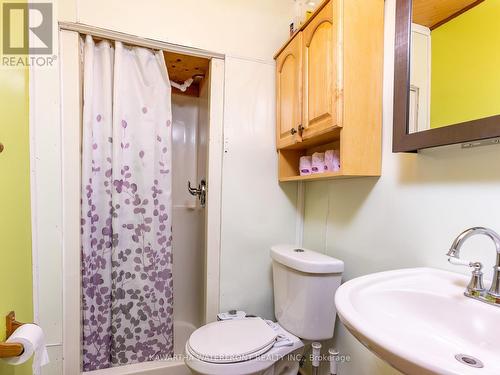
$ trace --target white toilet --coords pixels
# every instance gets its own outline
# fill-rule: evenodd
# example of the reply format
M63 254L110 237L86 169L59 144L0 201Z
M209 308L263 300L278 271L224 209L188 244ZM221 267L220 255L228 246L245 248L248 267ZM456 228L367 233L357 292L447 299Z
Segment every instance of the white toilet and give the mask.
M324 340L333 337L336 312L334 301L335 292L340 285L344 265L342 261L313 251L289 245L278 245L271 248L274 288L275 315L277 319L277 324L257 317L227 320L210 323L196 330L190 337L185 347L186 355L185 362L193 374L214 375L296 375L304 345L302 340Z

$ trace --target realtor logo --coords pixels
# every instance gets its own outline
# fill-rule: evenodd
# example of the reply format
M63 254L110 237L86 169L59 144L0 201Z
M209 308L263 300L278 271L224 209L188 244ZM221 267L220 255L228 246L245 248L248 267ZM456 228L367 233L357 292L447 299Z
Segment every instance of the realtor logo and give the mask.
M50 55L53 51L53 24L52 3L4 3L2 20L3 50L3 55Z

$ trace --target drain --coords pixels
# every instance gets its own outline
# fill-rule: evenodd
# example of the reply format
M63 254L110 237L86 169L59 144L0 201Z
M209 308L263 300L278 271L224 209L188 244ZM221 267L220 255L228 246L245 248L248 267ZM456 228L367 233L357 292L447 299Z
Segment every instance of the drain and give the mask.
M478 359L469 355L463 354L457 354L456 356L455 354L455 359L461 363L471 367L478 368L483 368L484 364Z

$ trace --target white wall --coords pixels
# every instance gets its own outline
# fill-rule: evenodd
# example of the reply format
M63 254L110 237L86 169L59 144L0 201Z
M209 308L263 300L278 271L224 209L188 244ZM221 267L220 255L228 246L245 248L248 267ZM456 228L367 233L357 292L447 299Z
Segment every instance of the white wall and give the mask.
M293 241L295 217L292 207L295 193L293 186L280 190L275 174L276 156L274 149L274 73L272 55L288 37L288 27L293 11L293 0L257 0L253 1L197 0L147 0L139 2L131 0L111 0L107 1L87 0L54 0L55 19L59 21L78 22L122 32L222 53L228 56L225 102L225 125L233 130L227 147L233 151L224 159L224 193L222 253L221 307L228 307L236 304L267 316L272 316L271 286L267 250L272 243ZM59 96L59 68L32 70L31 112L32 116L31 131L33 142L32 166L35 195L32 208L38 219L33 226L33 244L39 260L38 277L35 281L37 291L37 320L47 333L53 367L44 369L45 374L55 375L61 373L62 319L62 255L61 156L61 141L60 104L64 99ZM235 181L233 173L241 172L246 164L251 164L248 173L239 173L241 185ZM230 273L233 263L253 272ZM266 222L264 212L267 204L272 204L272 215ZM258 224L257 229L250 233L247 224L252 221ZM266 169L264 173L254 168L252 163ZM269 225L265 229L259 222L265 222ZM261 309L253 308L252 304L258 305ZM57 35L54 44L58 48ZM256 288L249 294L249 288Z
M345 280L370 273L397 268L426 266L466 273L466 267L455 267L448 264L445 255L452 241L462 230L475 225L483 225L500 231L500 190L500 145L463 150L456 146L423 151L418 154L395 154L391 153L392 141L394 14L395 0L386 0L386 11L383 128L383 160L382 177L308 183L306 187L306 205L304 243L307 247L321 251L345 261ZM336 328L336 346L342 353L351 355L352 361L341 366L340 373L344 375L385 375L398 373L375 357L339 324ZM486 270L491 270L495 258L493 245L485 238L473 238L463 249L463 257L484 262Z
M271 271L270 246L279 243L292 243L295 239L295 206L297 194L297 187L296 183L279 185L277 174L277 155L275 149L275 121L274 64L257 64L244 60L229 58L226 62L225 115L225 137L227 146L224 154L223 173L221 277L221 311L236 308L274 320ZM240 101L240 95L246 99Z
M78 22L178 44L205 49L234 56L241 56L270 61L273 55L288 36L289 24L293 18L293 0L181 0L149 0L138 2L134 0L78 0Z

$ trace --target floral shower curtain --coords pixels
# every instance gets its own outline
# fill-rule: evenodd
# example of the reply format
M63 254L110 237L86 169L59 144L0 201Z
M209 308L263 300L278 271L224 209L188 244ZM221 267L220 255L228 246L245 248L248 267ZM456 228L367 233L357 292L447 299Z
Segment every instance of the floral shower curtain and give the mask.
M119 42L102 41L97 44L87 35L84 45L84 94L82 160L82 209L81 228L83 292L83 370L87 371L173 356L173 297L171 213L172 209L171 186L171 87L162 53L142 48L126 46Z

